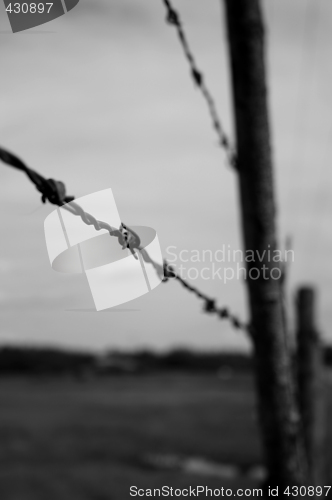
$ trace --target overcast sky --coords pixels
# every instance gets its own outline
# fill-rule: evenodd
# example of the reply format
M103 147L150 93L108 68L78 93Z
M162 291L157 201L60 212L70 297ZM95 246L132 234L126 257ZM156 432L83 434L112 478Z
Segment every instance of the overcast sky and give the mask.
M168 245L185 250L221 249L224 245L241 249L236 175L226 165L201 96L193 85L174 29L166 24L164 7L160 0L81 0L77 7L65 16L38 28L12 35L2 2L0 6L1 110L1 145L13 151L43 175L65 181L69 193L78 197L106 188L112 188L122 220L129 224L146 225L156 228L165 257ZM93 305L85 275L62 275L51 270L46 251L43 220L55 207L41 205L39 194L23 174L1 164L0 203L0 222L2 229L0 260L1 341L68 345L74 347L155 347L188 346L204 348L248 348L249 344L242 334L233 331L228 324L202 313L201 302L175 283L162 284L152 292L130 303L100 313L88 311ZM332 146L331 88L332 4L327 0L263 0L268 34L268 61L273 140L275 157L280 247L284 246L286 235L291 236L296 259L290 268L289 301L293 305L295 288L302 283L315 283L319 292L319 325L326 338L331 341L332 310L331 306L332 274L331 194L332 180L330 161ZM215 98L225 129L233 136L226 39L223 14L219 0L178 0L175 4L179 11L195 54ZM218 280L200 280L194 284L247 320L245 285L237 279L225 284Z

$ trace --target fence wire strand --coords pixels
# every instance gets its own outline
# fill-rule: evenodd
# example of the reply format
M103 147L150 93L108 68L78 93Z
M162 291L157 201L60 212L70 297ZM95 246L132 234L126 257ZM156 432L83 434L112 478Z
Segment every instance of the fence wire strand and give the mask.
M25 172L28 177L42 195L42 203L48 201L65 209L74 215L80 217L85 224L94 226L97 231L107 230L111 236L117 237L122 248L128 248L137 260L136 251L140 252L145 262L150 263L154 268L159 276L163 278L163 283L173 279L179 282L182 286L204 302L203 311L210 314L214 314L221 319L228 319L234 328L251 333L250 325L244 323L226 307L217 307L216 300L211 298L189 283L178 274L172 265L170 265L165 259L162 266L153 260L141 244L139 236L129 227L122 223L119 228L115 228L103 221L98 220L92 215L86 212L74 201L76 197L67 195L65 186L63 182L45 178L30 168L16 156L0 147L0 159L6 164ZM204 74L198 67L179 15L173 6L170 0L162 0L167 12L166 21L175 27L186 58L189 64L191 75L195 85L200 89L206 103L212 121L212 125L218 137L219 144L225 152L229 167L237 168L235 151L224 129L218 114L214 98L206 84Z
M218 137L219 145L224 149L229 166L237 169L235 151L223 127L217 111L215 101L209 89L206 84L204 74L198 67L194 56L189 44L187 36L184 30L183 24L178 13L173 6L170 0L162 0L166 10L166 21L175 27L186 58L189 64L191 75L195 85L200 89L207 105L210 116L212 121L212 125Z
M104 229L108 231L111 236L117 237L120 245L124 248L129 248L136 259L137 257L135 251L139 251L145 262L150 263L154 268L160 277L164 277L163 281L166 282L173 279L179 282L182 286L204 302L203 311L210 314L214 314L221 319L228 319L234 328L243 331L250 332L249 326L241 321L225 307L217 307L215 299L212 299L182 278L171 265L165 259L162 267L151 258L146 250L142 247L139 235L122 222L118 229L111 226L105 222L97 220L94 216L85 211L74 201L75 197L66 195L66 188L63 182L52 179L47 179L27 166L24 162L15 155L0 147L0 158L4 163L21 171L25 172L28 177L42 195L41 199L44 204L47 200L52 204L62 207L70 212L74 215L80 217L85 224L94 226L97 231Z

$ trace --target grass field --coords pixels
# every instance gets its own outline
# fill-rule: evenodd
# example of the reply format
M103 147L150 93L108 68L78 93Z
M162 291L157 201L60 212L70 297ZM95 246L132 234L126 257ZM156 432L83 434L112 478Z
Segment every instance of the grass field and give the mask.
M203 457L214 462L247 466L261 462L252 380L244 376L223 380L213 375L185 375L173 374L98 378L82 382L70 379L4 379L0 381L0 500L108 500L129 498L129 486L134 485L144 488L167 486L184 487L200 484L216 488L257 486L257 482L244 476L236 479L224 479L202 474L186 474L175 468L159 469L146 461L146 457L157 455L175 455L181 457Z

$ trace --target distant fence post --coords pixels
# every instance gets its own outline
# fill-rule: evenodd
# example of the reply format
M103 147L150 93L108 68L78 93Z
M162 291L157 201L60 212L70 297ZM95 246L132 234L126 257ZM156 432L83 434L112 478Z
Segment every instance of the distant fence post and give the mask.
M325 428L324 407L323 360L323 350L321 340L316 327L315 318L315 290L310 287L303 287L298 290L296 301L297 323L297 377L298 399L302 425L302 429L310 474L308 480L313 485L320 485L324 484L324 470L325 466L324 455Z

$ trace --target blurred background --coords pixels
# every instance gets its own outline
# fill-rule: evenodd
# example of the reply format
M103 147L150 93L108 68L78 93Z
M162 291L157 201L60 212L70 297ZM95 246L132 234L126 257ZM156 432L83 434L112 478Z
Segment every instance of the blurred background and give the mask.
M92 312L93 303L85 276L56 274L50 267L46 250L43 222L54 207L40 204L39 194L22 173L1 165L0 220L2 231L0 259L0 334L1 350L0 491L1 499L127 499L130 484L153 486L164 484L255 484L264 478L254 409L249 340L227 324L203 313L200 301L171 281L129 304L99 313ZM131 225L146 225L156 228L165 258L170 245L173 252L241 247L236 175L229 168L216 140L203 99L193 84L174 29L166 24L163 3L149 0L81 0L74 10L47 25L13 35L2 3L0 7L1 119L2 146L14 152L42 175L65 181L68 193L79 197L111 186L122 220ZM299 283L315 284L319 295L317 320L325 343L331 342L332 235L330 228L332 178L328 161L332 152L331 83L332 4L327 0L263 0L267 37L267 57L278 208L279 246L283 249L289 237L295 258L288 271L288 312L292 327L294 292ZM233 137L232 110L226 36L222 1L177 0L176 4L194 53L216 101L225 129ZM193 284L248 321L244 282L197 279ZM7 376L14 365L22 375ZM204 262L194 264L200 270Z

